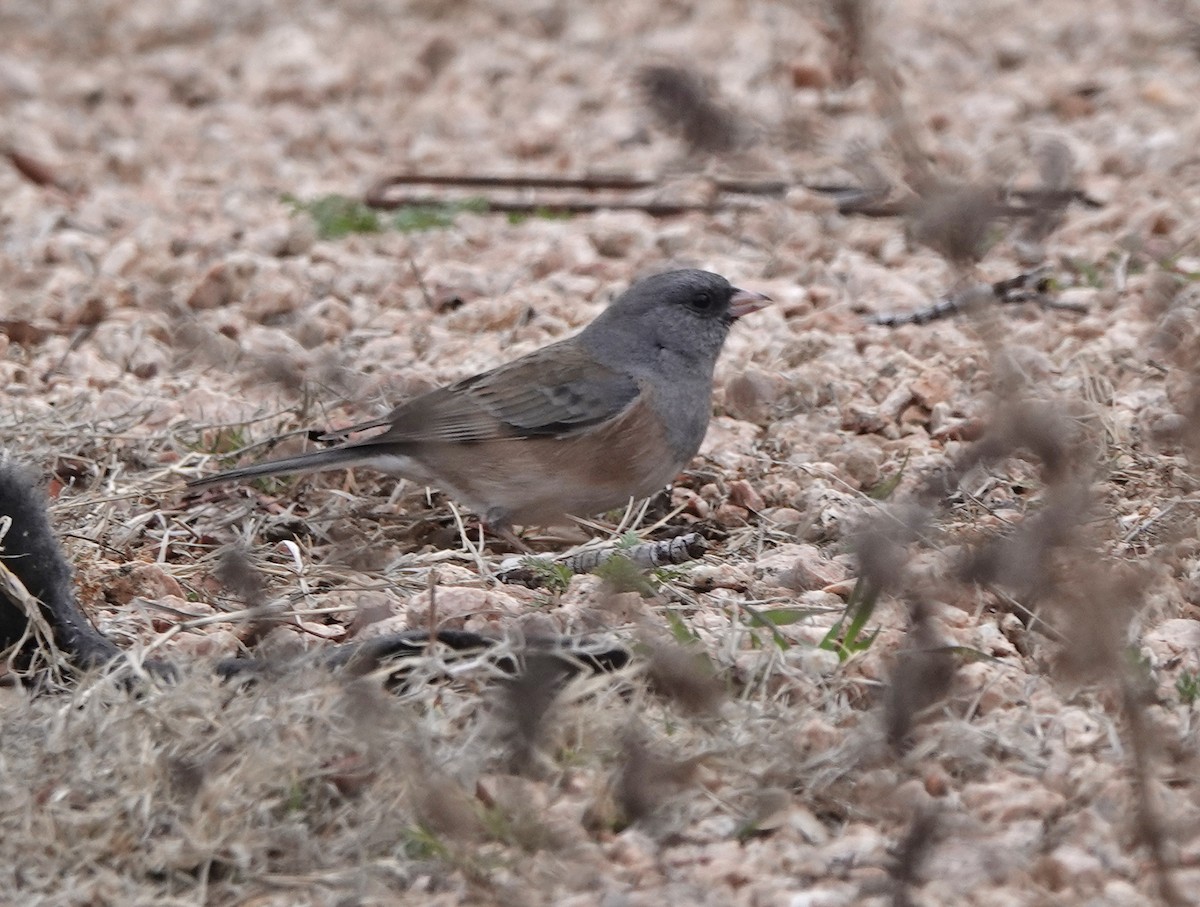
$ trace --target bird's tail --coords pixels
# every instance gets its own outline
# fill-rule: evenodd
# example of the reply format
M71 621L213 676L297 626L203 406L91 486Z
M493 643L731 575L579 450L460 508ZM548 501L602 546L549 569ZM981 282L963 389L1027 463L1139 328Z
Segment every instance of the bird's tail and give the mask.
M209 476L188 480L186 485L194 490L222 483L260 477L288 474L303 474L356 466L371 462L363 448L352 447L335 447L223 471Z

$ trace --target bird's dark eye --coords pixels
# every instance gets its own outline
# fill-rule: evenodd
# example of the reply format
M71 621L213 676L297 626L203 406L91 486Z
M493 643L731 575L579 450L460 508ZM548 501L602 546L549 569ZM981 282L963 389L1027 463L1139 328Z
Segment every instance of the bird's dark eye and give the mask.
M713 306L713 298L708 292L700 292L693 296L691 302L692 307L700 311L707 311Z

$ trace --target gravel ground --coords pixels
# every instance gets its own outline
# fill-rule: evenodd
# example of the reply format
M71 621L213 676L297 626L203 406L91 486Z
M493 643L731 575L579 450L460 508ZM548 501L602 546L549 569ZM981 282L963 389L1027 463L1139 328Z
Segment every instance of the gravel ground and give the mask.
M1200 9L1186 3L1054 2L618 3L400 0L197 2L6 0L0 13L0 450L41 470L88 615L124 647L186 665L179 683L130 691L102 677L61 696L2 693L0 900L34 904L370 904L1121 905L1190 903L1200 886L1200 797L1194 721L1200 688L1200 552L1195 464L1200 412ZM718 368L713 423L700 457L643 513L607 515L578 531L528 529L527 543L549 553L632 529L650 540L700 530L709 553L636 584L586 575L533 591L496 582L499 548L473 549L473 522L442 495L363 470L185 494L184 478L308 445L307 432L378 416L404 397L499 363L577 330L637 277L673 266L707 267L776 301L736 326ZM614 674L577 677L551 697L533 669L507 683L488 659L428 653L394 695L381 682L284 668L289 653L433 624L490 633L592 634L639 643L639 658ZM638 176L650 184L634 191L391 186L440 207L373 212L354 202L387 177L410 175ZM282 666L252 686L219 684L210 664L253 647ZM1003 306L974 290L1037 268L1044 296ZM874 324L950 296L965 310L928 324ZM783 184L783 191L744 195L719 188L732 178ZM867 617L859 635L837 623L849 609ZM598 203L596 211L560 216L563 201ZM231 549L250 579L229 580ZM487 211L476 195L526 211Z

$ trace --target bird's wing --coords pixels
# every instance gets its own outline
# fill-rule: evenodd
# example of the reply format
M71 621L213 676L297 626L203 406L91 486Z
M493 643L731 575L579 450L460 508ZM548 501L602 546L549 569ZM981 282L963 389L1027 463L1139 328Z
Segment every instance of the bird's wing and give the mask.
M503 439L564 436L593 427L617 416L637 399L641 388L634 379L598 363L576 344L570 341L547 347L495 369L428 393L401 405L390 414L388 431L363 443L421 441L468 442Z

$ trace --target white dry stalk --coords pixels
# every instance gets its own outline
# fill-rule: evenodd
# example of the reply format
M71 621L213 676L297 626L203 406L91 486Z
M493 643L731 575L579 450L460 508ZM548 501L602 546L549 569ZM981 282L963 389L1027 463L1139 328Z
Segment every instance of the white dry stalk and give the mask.
M291 555L295 568L294 573L296 580L303 595L309 595L310 591L306 575L306 564L301 549L293 540L285 539L278 543Z
M53 635L53 631L42 610L42 603L28 591L18 577L14 574L0 560L0 598L5 598L24 611L28 622L22 637L10 648L9 669L13 671L13 659L30 637L35 638L39 646L51 654L51 665L61 665L63 661Z
M454 503L450 501L448 503L462 542L462 551L470 554L475 563L481 576L486 577L491 575L491 571L487 567L483 554L484 541L482 525L480 529L480 537L477 543L472 543L460 512Z

